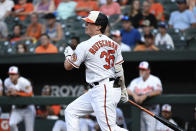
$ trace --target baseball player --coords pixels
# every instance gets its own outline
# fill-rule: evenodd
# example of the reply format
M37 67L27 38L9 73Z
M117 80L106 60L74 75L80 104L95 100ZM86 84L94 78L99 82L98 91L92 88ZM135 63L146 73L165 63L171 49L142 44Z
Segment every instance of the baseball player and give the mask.
M172 113L171 110L172 109L171 105L167 104L165 104L162 106L161 115L162 117L168 120L170 120L168 121L172 123L176 125L178 124L171 118ZM159 121L157 121L156 130L157 131L175 131L173 130Z
M162 86L161 82L159 78L155 76L150 74L150 67L148 62L146 61L144 61L139 64L139 74L140 76L131 81L130 85L128 87L128 94L133 97L133 98L138 104L142 104L146 99L146 98L156 96L161 94L162 92ZM141 112L141 131L155 131L156 123L156 119L152 117L146 113L145 112ZM146 108L152 112L156 114L160 113L159 112L159 105L149 105L144 108Z
M116 121L117 125L126 129L127 129L127 127L123 113L121 109L119 108L117 108L116 111L117 112L116 117Z
M33 92L32 87L30 81L23 77L19 75L19 72L18 67L14 66L11 66L8 71L9 77L5 79L4 84L5 88L5 92L7 96L22 96L31 97L33 96ZM34 129L34 123L35 113L35 109L33 105L15 105L14 107L13 105L12 111L10 117L9 126L10 124L10 130L13 131L18 131L17 124L24 120L25 126L25 130L28 131L33 131Z
M84 117L79 119L80 129L80 131L95 131L94 129L95 123L96 122L91 119L90 120L90 116L87 115L85 116ZM57 120L55 123L53 128L52 131L67 131L66 128L66 122L62 120Z
M124 80L124 75L122 66L123 60L119 44L115 42L104 34L106 27L108 24L108 19L106 15L97 11L91 11L87 17L82 19L86 22L85 27L85 33L91 37L91 38L79 44L74 51L70 48L66 48L64 53L65 55L65 59L64 66L66 70L71 70L73 67L78 68L83 61L86 67L86 80L89 84L90 90L84 94L67 106L65 110L65 118L67 126L67 131L79 131L79 117L95 112L96 118L99 125L102 131L128 131L116 125L116 107L120 99L124 102L128 102L128 96L125 85Z

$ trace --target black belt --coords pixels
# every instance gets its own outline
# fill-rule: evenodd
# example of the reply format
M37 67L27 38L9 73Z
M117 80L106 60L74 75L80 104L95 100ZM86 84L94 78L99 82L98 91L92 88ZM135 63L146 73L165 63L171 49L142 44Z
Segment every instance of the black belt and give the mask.
M88 84L90 88L94 88L92 87L99 85L99 82L95 82L91 84ZM109 81L114 81L116 79L114 78L109 78Z
M16 107L15 105L16 109L24 109L28 107L28 105L16 105Z

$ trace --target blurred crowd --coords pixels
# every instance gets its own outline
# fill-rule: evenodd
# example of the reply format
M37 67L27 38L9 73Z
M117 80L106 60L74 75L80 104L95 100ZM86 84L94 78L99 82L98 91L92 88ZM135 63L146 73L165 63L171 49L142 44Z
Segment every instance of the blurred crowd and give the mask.
M80 18L87 16L91 10L98 10L104 13L108 16L110 23L105 33L117 42L122 45L122 51L152 51L194 48L196 32L195 30L196 24L196 0L163 0L165 1L157 0L117 0L119 1L111 0L0 0L0 54L12 53L11 54L20 53L54 53L63 52L65 46L69 44L71 37L79 37L82 41L88 39L84 31L85 24Z

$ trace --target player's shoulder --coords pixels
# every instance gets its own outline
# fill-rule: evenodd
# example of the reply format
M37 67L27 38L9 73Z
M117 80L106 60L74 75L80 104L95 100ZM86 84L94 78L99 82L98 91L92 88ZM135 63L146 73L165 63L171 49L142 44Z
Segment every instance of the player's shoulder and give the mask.
M8 77L4 80L4 84L5 86L12 83L9 77Z
M137 77L135 78L130 82L133 83L137 83L141 82L142 78L141 77Z
M152 80L160 81L160 78L157 76L151 74L150 77L151 81Z
M4 81L4 83L9 82L10 82L10 78L8 76Z
M18 80L21 82L25 83L28 82L29 83L30 82L27 78L20 76Z

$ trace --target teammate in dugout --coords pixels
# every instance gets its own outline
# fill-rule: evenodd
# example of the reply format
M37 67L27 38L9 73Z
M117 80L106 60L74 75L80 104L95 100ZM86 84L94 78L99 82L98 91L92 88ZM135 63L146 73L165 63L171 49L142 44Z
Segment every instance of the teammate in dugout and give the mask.
M9 77L5 79L4 83L5 89L5 94L8 96L20 96L31 97L33 96L33 92L31 84L31 82L25 78L19 75L19 72L18 67L14 66L11 66L8 71ZM34 131L34 125L35 113L35 109L34 105L16 105L12 107L12 111L10 117L9 123L10 129L12 131L18 131L18 129L17 124L24 120L25 126L25 131Z
M146 61L142 61L144 62L140 62L139 67L139 74L140 76L131 81L130 85L129 85L127 90L129 95L133 97L134 101L139 104L141 104L149 97L151 97L159 95L162 93L162 86L161 82L159 78L155 76L150 74L150 66L148 62ZM156 125L156 119L152 117L148 114L145 112L141 112L140 124L141 126L141 131L155 131ZM145 106L145 108L158 115L159 113L159 109L160 109L159 105L149 105Z
M89 85L91 89L87 92L68 105L65 111L65 118L67 126L67 131L79 131L79 117L95 112L96 117L99 125L102 131L128 131L116 125L116 108L118 103L120 99L124 102L128 102L128 96L124 81L124 75L122 66L123 60L121 53L120 45L108 37L104 35L105 30L108 23L108 19L106 15L97 11L91 11L87 17L82 19L86 22L85 33L91 37L91 38L79 44L74 51L67 47L64 52L65 58L64 66L66 70L71 70L73 67L78 68L83 61L86 67L86 80ZM115 81L117 77L119 81Z

